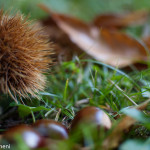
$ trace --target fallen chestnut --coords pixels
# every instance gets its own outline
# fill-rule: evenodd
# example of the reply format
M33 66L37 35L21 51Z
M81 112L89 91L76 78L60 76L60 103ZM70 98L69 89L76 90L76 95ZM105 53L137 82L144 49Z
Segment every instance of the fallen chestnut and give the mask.
M18 142L17 139L17 137L22 138L23 142L30 148L40 148L46 146L46 144L45 140L40 134L30 127L26 125L18 125L18 126L11 128L7 131L5 132L4 137L5 140L14 145Z
M66 127L60 123L53 120L39 120L34 124L33 125L34 129L37 131L44 137L58 140L68 139L68 132Z
M71 126L70 132L70 136L74 136L72 137L76 138L75 141L83 146L91 146L93 142L93 141L97 142L104 136L104 132L111 128L111 122L107 114L99 108L97 107L86 107L79 111L73 120Z
M104 111L97 107L89 106L91 107L86 107L79 111L73 120L71 126L71 130L72 130L77 127L77 126L81 124L90 125L94 125L104 127L106 129L110 129L111 127L111 122L108 116Z

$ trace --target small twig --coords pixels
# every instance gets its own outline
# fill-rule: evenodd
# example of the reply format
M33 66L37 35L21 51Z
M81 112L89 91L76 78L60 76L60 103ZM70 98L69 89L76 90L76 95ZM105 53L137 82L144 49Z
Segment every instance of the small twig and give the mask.
M114 84L116 83L109 79L107 80L113 85L121 92L122 92L123 95L131 102L135 105L138 106L138 104L137 104L127 95L125 93L117 84Z
M45 117L46 117L55 110L53 109L49 110L45 115Z
M86 104L89 103L89 98L85 99L83 99L76 102L75 106L78 106L82 104Z
M63 123L67 117L66 115L62 120Z
M62 108L60 108L57 113L55 119L55 121L58 121L59 115L60 117L61 109Z

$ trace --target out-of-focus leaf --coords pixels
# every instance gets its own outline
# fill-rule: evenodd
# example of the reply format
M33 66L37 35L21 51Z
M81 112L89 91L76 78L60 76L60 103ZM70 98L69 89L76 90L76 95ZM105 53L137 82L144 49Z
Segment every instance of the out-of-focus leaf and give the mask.
M108 64L119 67L124 67L136 62L146 60L147 53L143 45L142 45L136 40L125 34L118 31L112 31L105 29L100 30L96 27L89 24L87 24L75 18L60 14L52 12L44 5L40 5L46 12L50 13L53 19L59 27L61 29L69 36L73 43L74 43L79 47L86 53L99 61L102 61Z
M150 139L149 139L145 141L137 140L128 140L121 145L119 149L120 150L127 150L131 149L142 150L149 150L150 146Z
M121 111L122 112L126 115L131 117L137 120L138 121L142 122L143 123L150 123L150 118L146 117L143 112L140 111L134 108L128 108Z
M100 33L101 47L102 45L102 43L105 46L105 49L102 51L106 53L108 63L112 65L117 66L117 62L118 64L118 66L122 67L127 66L134 63L142 60L146 60L147 53L144 47L138 41L133 38L132 38L126 34L122 33L118 31L111 31L106 29L102 29Z
M137 11L132 13L126 14L103 14L99 16L96 17L93 23L94 23L94 25L101 28L102 27L108 28L109 29L120 28L132 25L137 25L145 23L146 19L147 21L148 16L148 12L146 11Z

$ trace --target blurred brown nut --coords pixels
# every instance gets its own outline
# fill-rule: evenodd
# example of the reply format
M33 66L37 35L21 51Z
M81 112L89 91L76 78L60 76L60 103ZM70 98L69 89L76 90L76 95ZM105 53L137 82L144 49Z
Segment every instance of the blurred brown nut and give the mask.
M15 144L19 141L15 141L19 138L16 137L21 137L25 143L29 148L40 148L46 146L46 144L45 140L40 134L30 127L26 125L18 125L18 126L11 128L7 131L6 131L4 135L4 139L11 143L12 144L16 145Z
M79 111L75 117L72 122L71 129L73 129L77 127L77 126L81 124L90 125L102 126L103 127L106 129L110 129L111 127L111 122L108 116L104 111L97 107L89 106L91 107L86 107Z
M39 120L34 124L33 125L34 129L40 133L43 137L52 138L50 139L55 139L59 140L68 139L68 131L66 127L60 123L53 120Z

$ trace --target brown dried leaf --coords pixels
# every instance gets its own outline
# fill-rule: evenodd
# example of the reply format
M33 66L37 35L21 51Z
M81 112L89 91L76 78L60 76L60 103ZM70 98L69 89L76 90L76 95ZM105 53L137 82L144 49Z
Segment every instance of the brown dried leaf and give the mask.
M143 10L142 11L138 11L127 14L103 14L96 17L93 23L95 26L100 27L104 27L109 29L116 28L116 29L126 27L132 25L139 25L145 23L146 19L147 21L148 16L148 12Z
M73 43L74 43L89 55L99 61L103 61L105 63L115 66L120 67L124 67L139 61L146 60L146 58L147 54L145 49L138 41L123 33L112 30L102 29L101 31L96 27L85 23L75 18L52 12L47 7L42 5L43 8L44 6L44 10L45 10L51 14L51 16L58 26L61 29L69 36Z
M119 143L121 140L123 136L125 130L130 128L136 121L136 120L128 116L125 116L113 130L110 136L109 135L107 139L106 137L106 139L103 143L103 148L107 150L108 149L116 148L119 144ZM150 99L148 99L148 100L144 102L138 106L134 107L139 110L144 110L147 106L150 101Z
M108 61L108 63L113 65L116 66L117 64L116 62L118 61L118 66L120 67L124 67L134 63L142 60L146 60L146 58L147 54L145 49L143 45L142 45L136 40L125 34L118 31L111 31L106 29L102 29L100 33L100 39L103 44L104 42L105 48L106 50L104 51L105 53L107 49L107 53L109 53L107 57L109 56Z
M100 31L100 35L97 28L91 27L84 25L85 26L84 28L82 23L76 21L75 19L57 15L58 16L55 15L53 16L59 27L62 29L69 35L70 39L89 55L98 60L109 64L114 66L123 67L139 61L145 59L146 53L145 49L139 42L125 34L115 31L111 31L104 29Z

